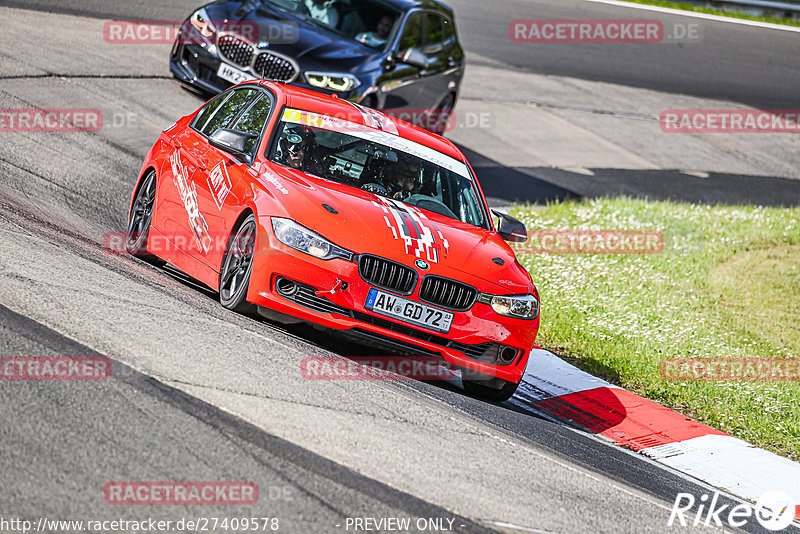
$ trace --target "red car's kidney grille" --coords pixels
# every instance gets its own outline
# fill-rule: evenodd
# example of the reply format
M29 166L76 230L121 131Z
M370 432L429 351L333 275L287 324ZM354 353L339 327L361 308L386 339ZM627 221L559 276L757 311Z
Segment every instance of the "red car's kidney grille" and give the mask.
M385 259L374 256L366 255L361 255L359 262L359 271L362 278L369 283L382 288L404 294L408 294L412 292L416 283L416 273L413 269Z
M295 75L295 68L292 63L285 59L267 52L262 52L256 59L254 67L256 71L262 78L287 82L293 79Z
M450 309L463 311L469 309L474 303L477 297L477 290L465 284L452 280L435 276L427 276L424 280L418 296L422 301Z
M217 45L222 57L242 67L248 67L252 61L253 53L253 49L251 45L240 39L234 36L226 35L219 38Z

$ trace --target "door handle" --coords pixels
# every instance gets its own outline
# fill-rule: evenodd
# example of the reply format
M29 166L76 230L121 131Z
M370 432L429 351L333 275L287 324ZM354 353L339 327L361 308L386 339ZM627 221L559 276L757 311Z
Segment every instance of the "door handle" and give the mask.
M179 149L182 147L182 144L178 138L174 137L173 137L171 138L170 139L170 143L174 148Z
M205 171L208 167L208 163L206 159L202 157L198 157L200 158L197 158L197 165L199 169Z

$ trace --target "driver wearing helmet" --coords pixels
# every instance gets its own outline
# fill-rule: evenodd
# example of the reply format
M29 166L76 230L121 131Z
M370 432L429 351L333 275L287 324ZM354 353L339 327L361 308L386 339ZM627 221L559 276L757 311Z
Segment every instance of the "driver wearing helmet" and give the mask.
M308 152L309 144L308 140L298 133L289 131L288 134L282 137L279 142L279 158L285 165L299 170L303 170Z
M395 164L392 168L391 176L392 178L391 183L387 184L390 188L392 192L392 198L400 200L404 200L411 196L420 183L420 168L412 164Z
M317 160L314 154L315 143L313 132L308 131L301 129L287 129L279 141L277 160L290 167L296 169L316 175L323 176L323 169Z

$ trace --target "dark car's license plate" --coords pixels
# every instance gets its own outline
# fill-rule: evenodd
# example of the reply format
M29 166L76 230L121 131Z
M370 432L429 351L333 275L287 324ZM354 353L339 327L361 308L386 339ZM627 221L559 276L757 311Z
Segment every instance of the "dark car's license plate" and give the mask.
M377 313L398 319L408 323L424 327L438 332L447 333L451 326L454 314L444 311L407 299L400 297L372 288L369 292L365 307Z

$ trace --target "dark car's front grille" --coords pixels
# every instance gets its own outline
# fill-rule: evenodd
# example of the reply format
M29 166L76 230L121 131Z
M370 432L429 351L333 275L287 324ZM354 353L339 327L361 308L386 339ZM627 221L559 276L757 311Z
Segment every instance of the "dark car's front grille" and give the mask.
M273 80L287 82L291 81L295 77L296 71L294 66L290 61L275 55L268 52L263 52L257 56L254 67L256 72L263 78Z
M226 35L219 38L217 46L222 57L242 67L248 67L252 61L253 53L253 47L249 44L235 36L230 35Z
M415 286L417 277L416 272L412 269L395 262L374 256L366 255L361 255L359 262L359 272L362 278L369 283L379 287L403 294L410 294L413 290Z
M435 276L426 276L419 292L419 297L422 301L450 309L461 311L469 309L474 303L477 297L477 290L465 284L455 281Z

